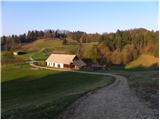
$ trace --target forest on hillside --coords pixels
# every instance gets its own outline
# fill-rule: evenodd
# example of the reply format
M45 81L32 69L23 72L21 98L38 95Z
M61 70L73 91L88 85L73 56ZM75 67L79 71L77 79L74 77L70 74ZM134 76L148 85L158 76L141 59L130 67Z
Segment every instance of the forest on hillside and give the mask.
M39 39L45 39L47 42L47 39L52 39L57 38L60 40L62 40L64 45L68 45L73 44L78 46L76 51L69 52L76 54L80 57L84 59L90 59L92 62L102 64L102 65L107 64L120 64L125 65L131 61L135 60L137 57L143 54L147 54L152 55L158 58L159 46L159 31L150 31L146 29L142 28L136 28L138 29L122 30L118 30L114 33L107 33L99 34L97 33L93 34L89 34L85 32L79 31L73 31L73 32L65 30L51 30L39 31L35 30L33 31L29 31L26 33L19 35L2 36L1 39L1 50L4 51L11 51L18 50L20 49L22 45L30 43ZM98 44L92 46L92 49L84 50L83 47L83 43L90 43L93 42L98 42Z

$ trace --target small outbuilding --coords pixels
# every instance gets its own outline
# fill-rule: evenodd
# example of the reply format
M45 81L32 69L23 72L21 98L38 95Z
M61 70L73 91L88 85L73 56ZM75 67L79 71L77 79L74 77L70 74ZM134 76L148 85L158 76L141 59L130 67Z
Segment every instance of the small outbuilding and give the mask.
M14 51L13 54L13 55L17 56L15 55L22 55L27 53L23 51Z
M47 58L46 63L47 61L47 66L49 67L62 68L66 68L79 69L87 65L80 59L75 55L63 54L52 54Z
M18 55L18 52L13 52L13 55L16 55L14 56Z

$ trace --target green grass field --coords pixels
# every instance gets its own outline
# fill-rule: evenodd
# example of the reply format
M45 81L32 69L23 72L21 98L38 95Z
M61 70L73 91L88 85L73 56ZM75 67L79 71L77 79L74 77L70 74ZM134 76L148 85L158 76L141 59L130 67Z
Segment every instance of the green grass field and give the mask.
M69 105L78 98L87 92L112 83L115 80L113 79L114 78L95 75L90 75L77 73L67 72L61 72L45 70L41 70L33 69L28 65L25 64L21 65L17 65L10 64L6 65L2 65L2 74L1 93L2 107L1 112L2 118L55 118Z
M26 64L10 64L13 63L20 63L13 57L9 56L8 61L10 61L9 64L2 64L1 69L2 69L1 90L1 99L2 105L1 113L2 118L57 118L60 113L69 105L77 99L83 95L88 92L112 83L114 80L114 78L95 75L91 75L76 73L55 71L36 69ZM158 90L159 86L159 76L157 66L152 68L145 68L140 66L145 60L144 65L148 65L154 63L156 59L150 56L146 58L141 57L134 61L128 64L129 68L133 69L125 69L125 67L120 65L114 65L109 68L107 72L109 72L122 75L127 77L130 87L137 88L153 89ZM59 51L64 52L68 50L76 51L78 45L63 45L61 40L58 39L56 40L51 39L47 40L42 39L33 42L33 43L25 45L22 48L26 50L27 54L17 56L25 60L29 60L30 55L36 60L45 60L49 55L51 53L55 51ZM93 42L91 43L83 43L83 54L87 53L87 51L92 49L92 46L99 43ZM2 57L8 57L3 55L6 52L2 52ZM133 68L136 66L138 68Z
M129 86L131 89L138 97L142 102L145 101L149 104L149 107L156 110L156 112L154 113L158 114L159 106L158 108L159 102L159 84L159 71L156 69L143 69L145 68L138 69L138 68L130 70L124 70L121 68L118 69L120 70L112 70L112 72L110 71L112 73L119 74L126 77L128 81Z
M158 90L159 88L159 75L158 71L144 71L142 72L133 72L128 74L127 72L127 74L128 82L131 88L132 87L149 89Z
M147 68L139 68L127 69L126 70L124 66L112 66L108 72L118 74L125 76L128 80L129 86L131 87L138 88L151 89L158 90L159 86L159 72L155 67Z
M31 43L24 45L23 45L21 49L25 50L27 53L28 54L20 55L23 59L28 60L29 60L30 55L31 56L36 60L42 60L46 59L49 55L50 54L54 52L55 53L66 53L71 52L72 54L72 52L76 54L76 53L78 46L77 44L73 44L63 45L63 41L59 39L41 39L37 40ZM82 43L82 45L84 52L86 52L92 48L94 44L95 45L99 44L97 43L99 42L92 42L90 43Z
M76 51L77 47L77 45L63 45L63 41L59 39L40 39L35 41L32 43L28 43L30 44L23 45L21 49L25 50L28 53L20 56L22 57L22 58L26 60L30 59L29 58L29 56L31 56L36 60L42 60L46 59L49 55L50 54L54 52L66 53L68 51Z

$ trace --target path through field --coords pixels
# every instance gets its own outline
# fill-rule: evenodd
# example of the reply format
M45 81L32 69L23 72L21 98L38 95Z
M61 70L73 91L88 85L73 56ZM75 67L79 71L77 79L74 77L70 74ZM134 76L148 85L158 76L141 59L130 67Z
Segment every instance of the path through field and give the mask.
M100 119L98 118L105 119L115 119L122 118L120 119L139 118L155 118L155 116L153 110L148 107L147 104L140 102L138 98L131 92L129 87L127 83L127 79L124 77L117 75L110 75L116 77L116 81L111 85L107 87L100 89L93 93L91 93L83 97L78 100L67 109L64 113L62 117L63 118L73 118L84 119L82 118L91 119Z
M137 97L130 89L128 85L127 80L125 77L118 75L111 74L107 73L89 72L77 71L71 71L74 72L78 72L88 74L92 74L103 75L112 76L116 78L115 82L109 86L100 89L92 93L90 93L81 98L74 103L66 109L66 111L59 117L61 118L84 119L82 118L89 119L100 119L98 118L105 119L119 119L117 118L126 119L133 119L140 118L138 119L145 118L156 118L156 117L153 110L152 109L148 107L147 103L140 101ZM37 67L33 65L32 63L32 66ZM44 68L46 67L41 67ZM51 69L53 68L48 68Z

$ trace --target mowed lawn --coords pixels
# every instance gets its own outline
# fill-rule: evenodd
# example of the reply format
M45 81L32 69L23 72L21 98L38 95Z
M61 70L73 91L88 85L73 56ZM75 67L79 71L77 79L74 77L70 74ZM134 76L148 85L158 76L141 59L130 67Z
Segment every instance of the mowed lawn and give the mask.
M12 64L8 65L2 65L2 74L1 93L2 107L1 112L2 118L57 118L58 116L64 109L78 98L87 92L103 86L111 84L114 80L114 78L110 77L94 75L85 74L68 72L61 72L45 70L37 70L32 68L28 65L27 64L21 65L17 65Z

